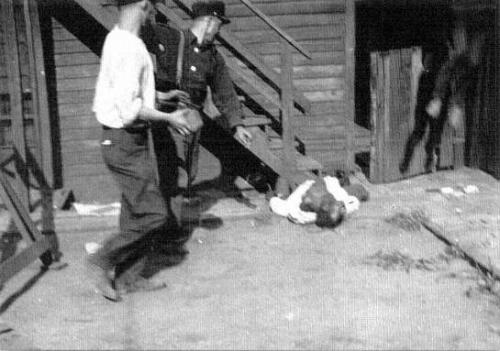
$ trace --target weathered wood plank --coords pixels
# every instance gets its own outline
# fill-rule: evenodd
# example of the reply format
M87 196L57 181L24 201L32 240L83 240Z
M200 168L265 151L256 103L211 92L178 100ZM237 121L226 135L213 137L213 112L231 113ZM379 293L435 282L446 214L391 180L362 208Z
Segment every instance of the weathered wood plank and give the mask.
M45 191L53 187L54 179L52 134L51 118L50 114L45 69L45 60L41 35L40 20L38 9L38 3L33 0L24 0L24 12L26 25L29 53L31 57L31 63L33 98L34 113L38 116L35 124L37 133L36 138L38 161L43 172L43 184L39 185L46 188ZM53 208L51 204L49 206L45 206L43 211L44 225L44 230L53 230L54 228L48 228L53 221ZM47 196L51 197L49 193Z
M313 53L317 53L326 52L330 54L334 51L335 52L343 52L345 48L344 47L344 39L341 37L329 37L325 38L315 38L300 40L301 45ZM279 54L279 49L276 45L276 42L265 42L263 43L257 42L255 43L249 43L245 44L251 49L254 49L262 55L266 55ZM310 61L309 64L314 68L314 61Z
M17 152L17 155L20 159L21 164L27 164L26 153L26 143L23 120L22 85L20 74L19 48L16 33L16 24L14 20L14 13L13 0L3 1L1 15L4 35L6 33L7 53L7 64L9 76L10 107L12 126L12 139ZM17 185L16 187L23 205L29 206L28 179L28 173L26 168L22 167L19 170Z
M101 135L102 127L97 124L95 127L93 127L82 129L67 129L61 132L61 140L63 141L89 139L93 139Z
M47 237L43 237L42 239L33 243L27 248L18 254L10 258L3 262L0 266L0 285L2 285L12 277L39 257L45 252L49 251L52 246L50 242Z
M269 26L270 26L273 31L281 37L281 40L285 40L287 43L293 47L303 55L308 58L311 58L310 53L306 50L291 36L289 32L285 31L280 27L269 17L263 12L249 1L247 0L240 0L243 4L255 14ZM290 63L290 77L292 72L292 63Z
M99 64L89 64L91 65L86 65L64 66L56 67L56 74L59 79L76 78L87 78L91 77L96 79L99 71Z
M343 14L320 13L316 14L302 14L300 17L295 14L285 15L277 15L269 17L273 20L281 27L285 29L296 27L305 27L313 23L324 26L331 25L338 23L343 23ZM240 17L236 20L231 22L228 26L229 30L237 32L240 31L259 30L263 28L263 22L253 15L248 17Z
M58 79L57 84L57 88L58 92L61 91L74 91L91 90L95 90L96 81L96 77L87 77L83 78L76 78Z
M316 0L312 2L310 1L297 0L295 1L290 1L272 2L259 4L259 8L266 14L270 16L274 15L293 14L301 13L302 14L327 13L336 13L344 10L344 4L339 3L337 0ZM251 11L241 4L234 4L236 5L227 6L226 12L228 16L236 18L242 16L247 17L251 15Z
M313 26L311 25L307 27L296 27L288 29L289 34L296 40L300 41L305 40L317 39L336 38L344 36L344 28L342 25L328 26ZM278 42L279 38L277 34L270 30L262 29L263 30L258 30L239 32L235 33L235 35L240 41L246 45L249 45L253 43L261 43Z
M345 130L346 134L345 143L345 166L348 171L354 170L355 165L354 154L354 143L355 133L354 129L355 113L355 27L355 2L351 0L345 0L345 26L344 30L345 36L345 91Z
M63 66L85 65L92 64L99 64L100 61L98 56L94 54L89 52L90 53L84 53L62 54L55 54L54 57L55 63L58 67Z

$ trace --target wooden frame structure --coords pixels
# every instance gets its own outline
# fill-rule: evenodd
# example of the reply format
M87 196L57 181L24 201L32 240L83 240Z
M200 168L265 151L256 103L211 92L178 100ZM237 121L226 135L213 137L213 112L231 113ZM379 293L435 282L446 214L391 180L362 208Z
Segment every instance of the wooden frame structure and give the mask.
M2 5L1 18L2 32L5 38L7 78L9 82L8 93L10 100L10 119L12 134L12 155L10 159L16 163L15 175L21 180L11 184L4 166L0 171L0 195L17 229L28 245L26 249L14 256L9 258L0 264L0 286L26 266L38 258L47 266L60 259L54 225L52 194L52 148L49 106L45 76L45 65L37 0L3 0ZM29 190L31 182L31 175L37 184L41 199L42 230L40 231L30 216L30 201ZM34 156L30 150L26 136L29 132L33 133L34 147ZM29 92L31 109L26 108L26 96ZM32 122L33 129L27 130L27 120ZM22 51L19 37L23 31ZM21 61L21 54L25 60Z

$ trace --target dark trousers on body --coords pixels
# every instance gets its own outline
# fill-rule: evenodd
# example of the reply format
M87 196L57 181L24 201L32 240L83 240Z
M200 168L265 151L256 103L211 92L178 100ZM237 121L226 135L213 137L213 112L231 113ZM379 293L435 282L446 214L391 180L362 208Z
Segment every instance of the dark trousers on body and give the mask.
M160 190L168 206L171 217L175 218L177 226L182 227L182 198L190 195L192 185L198 173L198 167L200 147L199 141L201 130L188 136L183 136L170 128L166 123L160 122L153 123L152 133L157 164ZM186 184L186 191L181 193L179 187L180 177L179 168L185 169L187 179Z
M168 210L157 183L154 163L149 152L148 137L148 129L114 129L104 128L101 146L104 161L115 180L121 192L121 210L119 222L120 231L105 241L102 248L90 259L97 265L104 269L110 269L124 262L136 259L150 252L159 241L168 239L169 233L168 229L169 223Z

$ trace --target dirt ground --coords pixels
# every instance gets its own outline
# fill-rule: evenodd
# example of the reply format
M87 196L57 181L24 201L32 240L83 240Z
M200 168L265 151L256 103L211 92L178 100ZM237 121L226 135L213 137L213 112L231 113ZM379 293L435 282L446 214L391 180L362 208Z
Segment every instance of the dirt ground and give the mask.
M497 349L500 345L500 298L488 292L479 272L423 228L403 228L387 221L388 216L419 205L418 195L403 203L400 197L391 195L391 186L370 187L371 199L336 230L322 230L312 226L297 226L282 218L270 216L226 221L217 229L197 228L187 245L190 253L182 262L158 273L157 277L165 280L169 287L160 291L126 295L121 303L112 303L95 294L84 275L85 242L102 240L110 230L73 230L68 226L58 233L67 268L40 272L38 263L34 263L10 280L0 293L0 318L14 329L0 335L0 348L84 349ZM85 222L76 219L74 225L81 228Z

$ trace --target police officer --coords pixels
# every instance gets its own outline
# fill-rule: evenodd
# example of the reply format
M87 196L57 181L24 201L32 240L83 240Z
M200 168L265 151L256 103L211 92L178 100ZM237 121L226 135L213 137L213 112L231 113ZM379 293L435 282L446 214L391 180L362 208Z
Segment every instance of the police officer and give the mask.
M157 98L167 106L173 102L201 112L209 87L212 94L212 98L215 105L226 120L229 127L244 144L251 143L252 135L242 124L242 109L223 58L214 46L214 39L221 26L230 22L225 16L225 7L223 1L209 1L207 2L194 2L192 9L195 19L188 30L179 30L166 25L152 22L145 28L143 36L148 48L156 57L157 70L156 79ZM175 158L170 154L173 144L173 139L178 138L178 134L172 133L159 122L153 129L153 135L158 164L160 187L167 200L174 193L173 186L177 186L177 178L173 185L172 176L176 171ZM197 174L200 131L189 136L183 138L183 143L176 143L182 147L183 160L188 179L188 190L187 195L189 199L191 185Z

